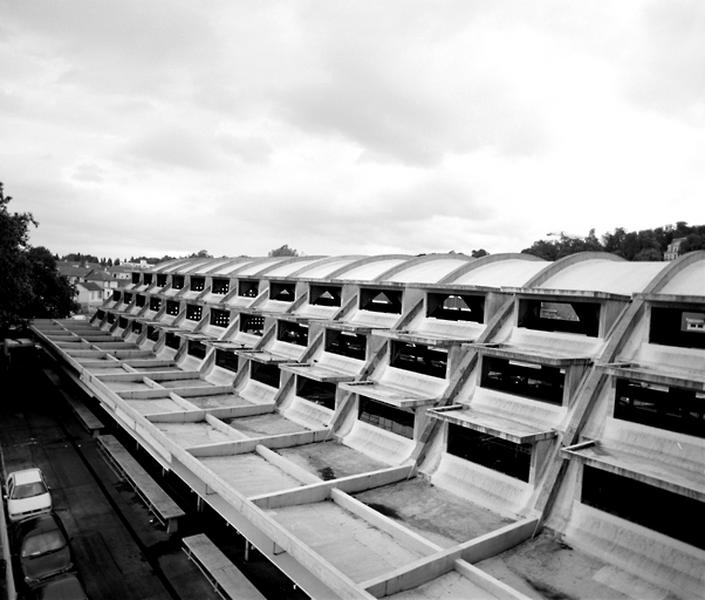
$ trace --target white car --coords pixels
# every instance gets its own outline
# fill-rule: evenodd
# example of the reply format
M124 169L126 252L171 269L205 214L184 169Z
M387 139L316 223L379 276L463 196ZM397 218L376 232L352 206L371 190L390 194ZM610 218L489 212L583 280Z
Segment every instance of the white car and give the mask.
M13 472L8 476L6 484L6 494L8 518L12 521L16 521L47 512L52 511L52 499L43 475L39 468L31 468Z

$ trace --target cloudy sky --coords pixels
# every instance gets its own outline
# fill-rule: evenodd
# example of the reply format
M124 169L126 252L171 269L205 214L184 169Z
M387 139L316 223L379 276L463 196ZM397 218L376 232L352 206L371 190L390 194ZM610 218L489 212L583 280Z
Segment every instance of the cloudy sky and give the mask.
M56 252L82 251L104 256L183 254L205 248L216 255L262 254L285 243L308 254L456 251L518 251L552 231L584 236L593 226L599 235L620 225L634 230L676 222L705 223L705 2L698 0L591 2L581 1L361 0L350 1L0 0L0 175L14 210L30 210L40 223L31 240Z

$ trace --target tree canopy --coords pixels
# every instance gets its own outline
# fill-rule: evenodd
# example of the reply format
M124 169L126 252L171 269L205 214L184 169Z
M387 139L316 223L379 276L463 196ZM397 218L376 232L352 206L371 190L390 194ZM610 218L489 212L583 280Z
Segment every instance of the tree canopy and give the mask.
M299 252L294 249L289 247L287 243L277 248L269 251L268 256L273 257L299 256Z
M557 238L538 240L522 251L549 260L555 260L574 253L584 251L601 251L613 253L631 261L662 261L669 244L675 239L685 238L680 247L680 254L693 250L705 249L705 225L690 226L682 220L674 225L637 231L628 232L623 228L616 228L614 232L603 235L601 240L596 237L594 228L585 238L570 236L561 231Z
M0 184L0 334L4 335L11 327L24 325L31 318L66 317L75 307L73 300L73 291L66 278L60 275L56 269L56 260L50 251L43 247L33 247L29 245L29 227L38 225L30 213L9 212L8 205L12 198L4 194L2 182Z

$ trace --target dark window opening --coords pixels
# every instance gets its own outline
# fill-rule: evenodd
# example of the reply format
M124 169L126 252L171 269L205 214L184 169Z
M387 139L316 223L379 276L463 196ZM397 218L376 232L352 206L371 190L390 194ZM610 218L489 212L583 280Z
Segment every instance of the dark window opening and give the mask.
M309 292L309 302L311 305L341 307L341 294L342 290L341 286L315 285L311 284Z
M200 321L202 317L203 306L197 305L193 305L189 304L187 306L186 319L193 321Z
M153 274L149 273L144 273L143 276L143 281L145 285L150 285L152 282L153 278Z
M158 312L161 308L161 298L157 297L151 297L150 299L150 303L149 307L151 311L153 311Z
M162 287L166 286L167 280L167 275L165 274L157 274L156 279L156 284L158 287Z
M400 290L361 288L360 293L359 308L366 311L385 313L401 314L402 310L402 291Z
M107 313L107 322L111 324L113 324L115 321L115 314L111 313Z
M216 366L220 367L233 372L237 373L239 368L239 358L237 354L218 349L217 348L215 356L215 362Z
M259 284L258 280L239 280L238 285L238 296L254 298L258 296L259 290Z
M447 449L448 453L526 482L529 481L530 473L532 444L517 444L491 435L449 423Z
M142 324L137 321L133 321L131 326L132 332L138 334L138 335L142 333Z
M120 300L122 296L121 292L117 290L114 290L112 293L112 300L117 302L120 301Z
M133 285L139 284L140 281L140 277L141 273L135 272L134 271L131 275L131 281Z
M240 330L241 332L258 336L262 336L264 327L264 316L244 314L240 313Z
M425 345L404 342L393 340L391 343L391 351L390 366L439 378L445 378L447 370L448 355L447 351L443 350L432 349Z
M413 440L414 420L415 415L411 412L383 404L367 398L360 396L359 400L358 419L361 421Z
M251 366L250 375L253 380L258 381L270 387L278 388L280 381L280 369L276 364L262 363L255 361L250 361Z
M166 313L171 316L177 316L179 313L179 306L180 306L178 301L174 301L168 300L166 304Z
M198 292L203 291L205 286L205 277L198 277L190 276L190 290Z
M271 282L269 290L269 299L284 302L292 302L295 298L295 283L283 283Z
M171 332L166 333L165 345L170 348L178 350L180 346L181 339L178 335Z
M619 378L616 383L616 393L614 411L615 418L666 430L705 438L705 393L682 388L657 385Z
M216 326L224 328L228 326L230 321L230 315L229 311L215 309L211 309L210 320L210 324Z
M705 348L705 306L699 310L691 309L660 307L653 306L651 310L649 341L656 344L690 348Z
M279 320L277 326L277 340L302 346L307 346L309 329L308 325Z
M159 337L159 329L153 326L148 326L147 331L147 338L152 341L158 341Z
M367 339L366 335L331 329L326 329L325 334L325 342L324 351L360 360L366 360L366 345Z
M124 329L126 329L128 326L128 320L124 317L120 317L118 320L118 324L119 328Z
M335 403L336 385L332 383L319 382L305 377L297 376L296 389L296 395L309 401L325 407L331 410L335 410Z
M136 306L139 307L143 307L145 304L146 300L146 296L139 294L136 297Z
M96 314L98 319L102 321L105 317L105 312L102 310L97 310Z
M484 322L484 308L485 296L479 296L437 293L430 293L427 295L426 312L427 317L443 320L456 321L468 321L482 323Z
M556 367L546 366L534 363L516 361L484 355L482 359L482 366L481 387L492 389L536 400L558 405L562 405L565 376L565 370Z
M529 299L520 299L519 304L519 313L518 326L543 331L551 331L581 334L594 337L599 335L600 304L595 302L580 302L576 301L560 302Z
M703 502L678 494L629 478L584 465L581 498L582 503L676 539L701 549L705 549L705 528L702 528Z
M126 304L130 304L132 301L132 294L130 293L125 292L123 295L123 302Z
M173 275L172 278L172 283L171 287L174 289L183 289L185 283L185 279L183 275Z
M193 356L200 359L204 359L206 354L206 346L202 342L195 340L188 340L188 347L187 351L189 355Z
M212 294L224 295L229 292L229 279L213 279L212 286Z

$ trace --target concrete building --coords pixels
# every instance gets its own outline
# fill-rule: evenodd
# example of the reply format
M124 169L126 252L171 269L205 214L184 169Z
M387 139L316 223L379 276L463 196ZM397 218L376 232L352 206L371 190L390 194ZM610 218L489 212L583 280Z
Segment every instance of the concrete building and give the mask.
M521 253L473 258L462 255L183 259L132 272L128 288L116 289L90 322L40 321L32 327L44 345L161 466L177 476L313 598L696 598L705 590L705 533L701 525L705 498L705 252L692 252L671 262L629 262L605 253L582 253L549 263Z

